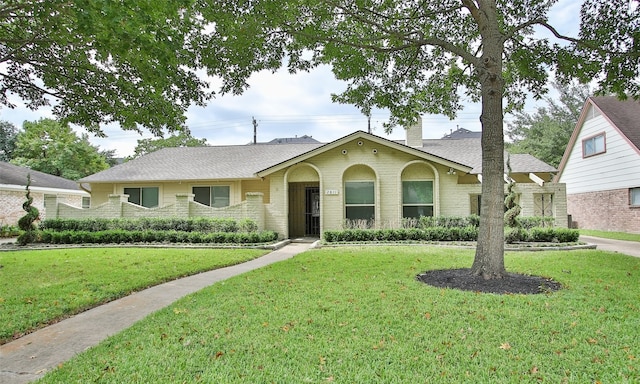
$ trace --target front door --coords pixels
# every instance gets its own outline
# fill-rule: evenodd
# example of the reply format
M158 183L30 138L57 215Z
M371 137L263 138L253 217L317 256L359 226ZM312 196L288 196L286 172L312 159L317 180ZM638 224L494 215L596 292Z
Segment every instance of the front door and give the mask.
M317 182L303 182L299 183L289 183L289 238L302 237L319 237L320 233L320 196L319 187Z

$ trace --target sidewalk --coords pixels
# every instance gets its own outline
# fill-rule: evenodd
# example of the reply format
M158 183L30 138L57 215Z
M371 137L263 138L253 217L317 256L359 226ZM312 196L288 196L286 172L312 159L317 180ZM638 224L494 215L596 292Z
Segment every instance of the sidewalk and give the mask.
M602 250L616 252L636 257L640 257L640 242L618 240L596 237L580 235L580 240L590 244L596 245L597 249Z
M92 309L30 334L4 345L0 346L0 384L21 384L36 380L55 367L103 340L109 336L129 327L149 314L165 307L182 297L225 279L280 261L285 260L309 249L313 245L309 243L291 243L262 257L237 265L202 273L159 285Z

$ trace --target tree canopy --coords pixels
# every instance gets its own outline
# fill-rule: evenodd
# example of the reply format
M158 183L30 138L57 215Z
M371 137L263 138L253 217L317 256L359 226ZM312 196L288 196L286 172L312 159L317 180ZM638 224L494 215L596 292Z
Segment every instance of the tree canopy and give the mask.
M13 107L19 98L31 109L52 105L54 114L65 123L74 123L100 135L99 124L116 122L124 129L136 130L143 126L155 134L182 128L185 120L185 112L191 103L202 104L211 96L204 81L197 74L197 51L193 46L201 25L191 11L193 2L188 0L123 1L93 0L11 0L0 2L0 107Z
M227 0L217 2L215 7L202 8L203 20L209 23L209 31L203 38L202 62L210 72L223 78L223 90L240 92L247 87L247 80L251 73L265 69L275 70L285 63L291 71L307 70L321 64L329 64L337 78L348 82L347 90L335 96L333 100L356 105L367 116L374 106L391 111L390 127L396 125L409 126L420 113L440 113L453 117L468 100L481 102L482 145L483 149L481 218L477 248L472 273L489 279L504 277L504 151L503 114L521 106L529 93L538 98L544 95L550 71L554 71L560 81L576 78L582 81L597 79L600 92L612 92L621 97L640 97L639 74L640 11L635 3L625 0L586 0L581 8L579 36L563 36L547 19L554 1L520 0L455 0L433 1L409 0L400 2L381 0L259 0L243 2ZM555 39L538 37L536 28L548 31Z
M150 138L137 140L137 146L135 147L134 154L131 158L136 158L163 148L174 147L198 147L207 145L207 139L198 139L194 137L188 132L183 131L165 138L160 138L156 139Z
M537 107L535 113L528 113L521 111L514 111L515 120L507 125L506 133L512 141L506 145L510 153L528 153L554 166L558 167L572 133L578 120L585 100L592 94L588 85L570 84L561 85L557 83L552 84L559 94L555 97L543 96L546 106Z
M16 137L18 132L17 128L11 123L6 121L0 121L0 161L7 162L11 160L15 146Z
M16 147L11 162L18 165L25 166L38 171L75 180L100 171L109 167L104 156L94 146L89 143L87 134L77 135L68 124L63 124L51 119L42 119L36 122L24 122L22 131L17 134Z

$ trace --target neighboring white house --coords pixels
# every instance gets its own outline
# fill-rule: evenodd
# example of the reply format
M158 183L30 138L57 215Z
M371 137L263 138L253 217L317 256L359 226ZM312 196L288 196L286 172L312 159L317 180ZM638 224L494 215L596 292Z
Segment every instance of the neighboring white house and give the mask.
M567 210L577 228L640 233L640 102L632 100L621 101L615 97L589 97L586 101L579 119L564 154L555 181L566 184L567 192Z
M31 176L30 194L34 200L32 205L40 211L40 218L45 220L44 194L56 196L58 201L78 206L89 206L90 194L79 188L78 184L74 181L4 162L0 162L0 225L17 225L18 220L27 213L21 208L26 199L26 191L27 175Z

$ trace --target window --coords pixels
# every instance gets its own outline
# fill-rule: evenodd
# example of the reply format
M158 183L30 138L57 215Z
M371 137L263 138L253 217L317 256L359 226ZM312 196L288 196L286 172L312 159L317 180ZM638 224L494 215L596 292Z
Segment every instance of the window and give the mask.
M82 207L83 209L87 209L90 208L90 197L82 197Z
M583 157L587 157L606 152L605 143L605 135L606 134L602 133L597 135L583 140L582 144L583 150Z
M640 206L640 187L636 188L631 188L630 191L630 205L635 206Z
M402 181L403 195L403 218L418 218L422 216L433 216L433 181Z
M374 181L359 181L357 182L345 182L345 218L349 220L371 220L375 219L375 198Z
M159 203L159 187L144 187L142 188L124 188L124 194L129 195L128 201L134 204L140 205L145 207L150 208L158 207Z
M214 186L208 187L193 187L192 192L194 195L194 201L209 206L218 208L222 207L226 207L230 205L230 186Z

